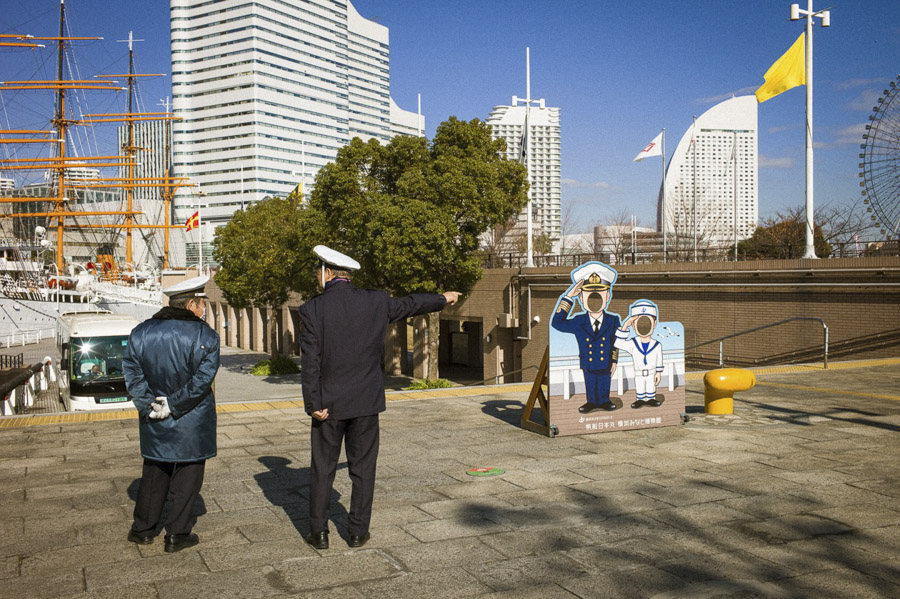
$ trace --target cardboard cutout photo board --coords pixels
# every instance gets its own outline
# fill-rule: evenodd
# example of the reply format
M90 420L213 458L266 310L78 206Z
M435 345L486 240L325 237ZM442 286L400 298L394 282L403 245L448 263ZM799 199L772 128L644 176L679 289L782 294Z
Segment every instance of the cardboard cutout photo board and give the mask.
M636 429L681 424L685 409L684 334L682 323L663 320L657 305L651 299L640 299L628 305L618 306L612 296L617 272L602 262L591 261L583 264L571 271L571 285L558 299L549 323L549 392L551 423L561 435L568 435ZM620 317L615 308L620 309L625 317Z

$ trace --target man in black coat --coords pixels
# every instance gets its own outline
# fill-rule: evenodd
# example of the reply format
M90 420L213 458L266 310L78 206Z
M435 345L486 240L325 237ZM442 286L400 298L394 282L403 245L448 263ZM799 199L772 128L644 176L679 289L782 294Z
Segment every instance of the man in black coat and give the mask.
M393 298L385 292L357 289L350 280L350 272L359 268L359 264L344 254L320 245L313 249L320 262L318 282L323 291L300 307L299 314L303 329L300 336L303 398L306 412L311 415L310 531L305 540L317 549L328 548L327 513L342 442L345 446L352 489L349 516L349 546L360 547L368 541L379 443L378 414L386 410L383 373L383 342L388 324L417 315L434 312L456 303L460 294L454 291L441 294L414 294L401 298Z

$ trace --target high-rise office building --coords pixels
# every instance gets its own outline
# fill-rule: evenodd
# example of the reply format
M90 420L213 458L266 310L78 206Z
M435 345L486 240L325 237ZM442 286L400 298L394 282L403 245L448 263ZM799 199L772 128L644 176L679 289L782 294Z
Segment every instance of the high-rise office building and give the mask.
M145 180L152 179L155 184L165 177L167 164L171 164L171 139L166 140L167 136L171 137L171 125L163 121L143 121L134 123L134 145L137 149L135 155L134 177ZM136 223L153 225L172 224L166 222L162 187L150 185L133 188L133 208L141 212L136 218ZM133 235L134 242L133 253L135 263L157 266L162 260L165 235L163 229L135 229ZM117 132L119 147L123 147L127 142L128 126L120 126ZM178 236L178 241L170 240L170 252L173 245L179 246L183 245L183 234L178 230L171 230L170 237ZM127 168L119 167L118 177L123 178L127 177ZM168 161L166 155L167 149L170 153Z
M202 205L203 239L209 241L213 233L206 227L224 224L236 210L266 197L287 195L301 182L307 195L318 170L334 159L338 150L356 136L386 142L397 132L409 134L418 129L419 116L391 105L388 28L360 16L350 1L324 0L257 0L253 2L211 2L207 0L170 0L173 102L175 114L183 119L173 125L173 163L176 175L189 177L198 186L180 191L176 198L176 220L182 222Z
M530 177L534 235L546 234L555 242L560 238L560 125L559 108L549 107L541 100L537 106L532 106L529 112ZM506 158L517 161L521 158L526 112L525 106L501 105L494 107L486 121L491 126L493 138L503 138L507 145ZM525 231L527 215L523 210L518 217L515 234ZM517 103L514 97L512 104Z
M757 102L754 96L733 97L710 108L688 127L677 146L667 167L665 179L665 225L671 247L687 248L693 245L695 223L699 247L723 247L734 241L752 236L758 222L758 185ZM658 230L662 228L662 194L660 194L658 208Z

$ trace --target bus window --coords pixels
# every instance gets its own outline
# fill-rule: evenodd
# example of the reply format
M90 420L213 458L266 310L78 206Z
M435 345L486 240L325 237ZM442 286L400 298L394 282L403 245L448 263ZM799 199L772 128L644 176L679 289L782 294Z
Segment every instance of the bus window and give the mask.
M124 380L122 362L127 344L127 336L116 336L112 337L72 338L70 352L72 363L70 374L72 382L84 383L93 380L114 381Z

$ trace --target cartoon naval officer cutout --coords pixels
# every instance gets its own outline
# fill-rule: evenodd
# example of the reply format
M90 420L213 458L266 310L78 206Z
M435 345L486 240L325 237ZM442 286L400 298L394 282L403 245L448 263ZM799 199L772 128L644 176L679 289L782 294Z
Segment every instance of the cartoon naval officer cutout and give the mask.
M659 322L659 309L653 301L643 299L633 302L623 323L611 307L617 272L603 263L592 261L571 270L571 284L559 298L550 321L550 355L549 392L551 425L562 435L608 432L680 424L684 410L684 337L681 322Z
M571 272L573 283L558 303L550 324L556 330L574 335L578 345L579 365L583 375L586 402L578 408L579 413L586 414L595 410L612 411L621 406L610 399L611 376L615 371L619 351L614 346L620 322L619 315L605 312L612 296L611 288L616 279L617 272L601 262L589 262ZM575 315L571 314L576 303L580 303L584 311Z

